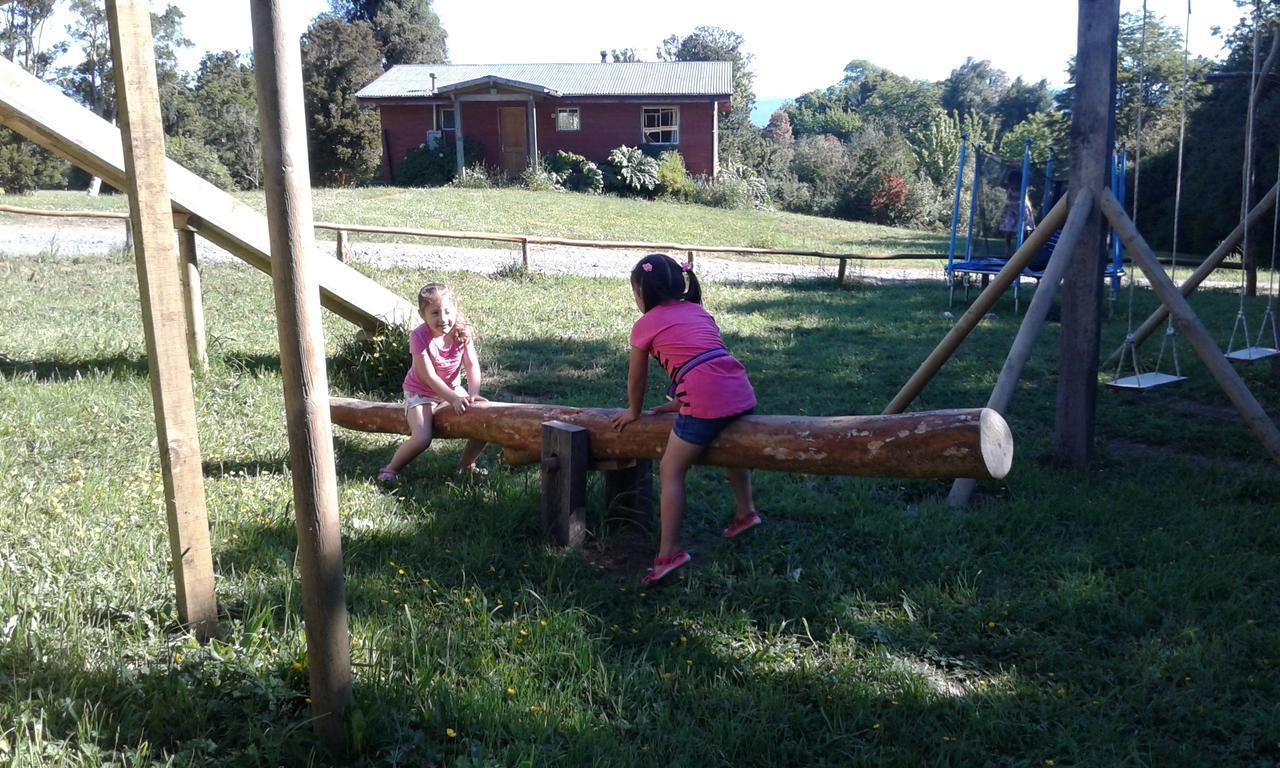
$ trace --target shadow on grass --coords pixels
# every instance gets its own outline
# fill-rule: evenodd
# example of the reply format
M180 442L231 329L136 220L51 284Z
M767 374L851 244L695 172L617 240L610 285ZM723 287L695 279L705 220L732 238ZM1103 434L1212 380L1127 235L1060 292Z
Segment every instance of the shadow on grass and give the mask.
M80 360L22 360L0 355L0 376L9 379L30 377L40 383L54 383L92 377L123 378L148 377L147 358L122 355Z

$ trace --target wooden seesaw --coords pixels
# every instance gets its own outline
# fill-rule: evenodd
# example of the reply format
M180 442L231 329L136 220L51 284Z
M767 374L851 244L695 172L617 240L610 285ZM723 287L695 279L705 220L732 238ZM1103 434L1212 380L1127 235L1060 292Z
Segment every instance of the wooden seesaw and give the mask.
M1007 423L995 409L975 408L886 415L824 417L749 415L731 423L702 456L700 464L799 473L908 478L1004 478L1012 467L1013 439ZM443 439L471 438L501 445L508 464L521 465L540 462L543 488L542 515L544 528L556 545L580 545L585 531L586 474L590 469L605 472L606 503L621 507L646 526L651 516L652 460L660 459L675 420L673 414L646 414L619 433L609 423L618 410L484 401L461 414L445 408L434 415L433 434ZM409 431L402 405L345 398L330 398L332 423L352 430L407 435Z

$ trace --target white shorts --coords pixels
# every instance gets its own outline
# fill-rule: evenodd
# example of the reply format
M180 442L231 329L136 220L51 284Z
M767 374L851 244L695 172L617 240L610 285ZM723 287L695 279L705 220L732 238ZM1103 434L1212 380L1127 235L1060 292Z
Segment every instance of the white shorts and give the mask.
M407 415L412 408L421 406L426 407L433 413L442 407L447 405L447 402L430 395L425 395L407 392L403 392L405 397L404 408ZM465 396L465 392L459 391L457 394Z

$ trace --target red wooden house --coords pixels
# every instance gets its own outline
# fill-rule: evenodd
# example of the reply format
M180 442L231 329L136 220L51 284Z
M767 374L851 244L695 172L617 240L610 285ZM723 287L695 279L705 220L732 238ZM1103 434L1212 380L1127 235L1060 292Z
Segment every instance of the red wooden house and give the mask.
M580 154L600 164L614 147L648 144L679 150L691 174L714 175L718 169L718 116L729 109L732 90L731 62L645 62L635 63L448 65L396 65L357 93L359 103L378 107L381 122L384 179L390 182L408 150L446 138L464 137L483 146L485 162L515 176L535 158L562 150ZM462 141L455 141L458 164L462 165Z

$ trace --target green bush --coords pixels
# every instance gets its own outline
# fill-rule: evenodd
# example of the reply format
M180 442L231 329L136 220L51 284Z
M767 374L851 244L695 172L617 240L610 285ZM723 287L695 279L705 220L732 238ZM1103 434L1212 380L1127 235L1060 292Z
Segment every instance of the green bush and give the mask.
M526 167L522 173L520 179L521 186L531 191L558 191L563 190L559 177L547 169L542 162L535 162Z
M0 128L0 192L12 194L22 194L40 189L66 188L68 164L34 144L27 141L9 130Z
M327 366L332 390L344 395L394 401L402 399L403 381L411 362L409 352L409 329L397 326L385 327L372 337L359 332L341 344Z
M560 185L566 190L598 194L604 190L604 176L598 166L581 155L560 150L544 160L544 166L548 172L555 175Z
M764 210L771 207L766 182L749 169L726 165L715 178L699 177L692 182L691 201L707 206L737 210Z
M677 150L666 150L659 155L657 175L659 190L663 195L680 200L688 199L692 191L692 183L682 155Z
M218 157L216 151L198 139L180 136L166 137L166 154L170 159L224 191L234 191L236 186L230 172Z
M610 151L605 176L605 184L608 189L626 194L650 194L657 188L659 164L657 160L647 155L638 147L629 147L624 145Z
M448 137L435 149L430 149L424 144L408 152L396 170L395 180L398 185L407 186L443 186L452 182L456 175L456 143L452 137ZM483 144L464 138L464 166L471 167L483 161Z
M470 189L487 189L500 186L501 175L494 172L482 163L477 163L463 169L462 174L451 182L451 186Z

